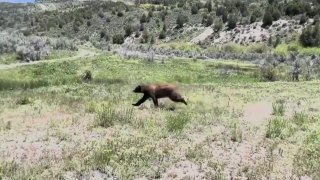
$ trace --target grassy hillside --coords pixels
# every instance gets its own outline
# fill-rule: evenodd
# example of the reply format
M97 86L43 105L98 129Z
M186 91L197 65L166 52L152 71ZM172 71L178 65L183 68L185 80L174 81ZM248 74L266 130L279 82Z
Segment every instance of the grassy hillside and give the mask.
M320 125L318 120L320 99L316 95L318 82L302 83L261 83L259 77L255 75L257 69L255 65L236 63L189 61L181 59L167 62L163 65L159 62L152 63L135 59L127 60L114 56L101 55L90 60L80 59L79 61L44 64L10 70L1 71L1 119L0 123L1 155L0 177L13 179L30 178L71 178L88 177L91 173L92 177L117 177L122 179L141 178L153 179L158 178L166 179L187 177L192 178L219 179L224 177L273 178L297 177L306 174L312 177L317 177L319 172L317 147L319 143L318 129ZM188 102L188 106L173 103L169 100L162 100L160 109L154 108L150 100L137 109L130 105L139 99L139 95L132 93L134 87L141 82L172 82L178 84L183 95ZM92 75L91 81L85 81L80 78L87 69ZM224 74L226 66L232 73Z
M320 170L320 113L318 92L320 73L320 44L319 1L290 1L256 0L246 1L196 0L82 1L39 0L36 4L22 4L0 3L0 179L201 179L318 179ZM140 83L174 83L189 104L175 103L166 98L160 100L160 107L156 109L150 99L138 107L133 106L143 95L132 93L133 89Z

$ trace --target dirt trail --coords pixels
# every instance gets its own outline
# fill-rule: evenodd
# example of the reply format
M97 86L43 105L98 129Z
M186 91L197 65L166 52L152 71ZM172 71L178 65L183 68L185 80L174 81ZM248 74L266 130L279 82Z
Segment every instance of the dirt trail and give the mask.
M212 28L210 27L207 28L203 31L205 32L203 32L199 35L191 40L192 43L196 43L204 41L204 40L214 32Z
M0 65L0 70L4 70L16 68L22 66L32 65L36 64L45 63L52 63L56 62L67 61L78 60L79 58L88 57L92 57L98 54L94 52L86 49L79 49L78 53L74 56L70 57L55 59L45 60L35 61L29 62L17 63L6 65Z

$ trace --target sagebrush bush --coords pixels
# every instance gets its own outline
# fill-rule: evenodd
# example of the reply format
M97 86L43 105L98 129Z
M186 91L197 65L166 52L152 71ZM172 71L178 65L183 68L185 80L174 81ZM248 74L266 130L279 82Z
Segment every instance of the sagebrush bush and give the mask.
M31 103L30 99L27 97L21 97L17 99L16 102L17 105L26 105Z
M122 34L115 34L113 37L113 43L116 44L123 44L124 42L124 35Z
M262 80L267 81L276 81L277 79L277 72L275 67L271 65L262 65L264 66L260 67L260 74L262 78Z
M87 81L91 81L92 79L92 74L90 70L86 70L82 75L82 80Z
M15 31L0 37L0 53L16 53L19 60L24 61L36 61L49 56L51 53L52 49L71 50L78 50L74 42L69 41L65 38L61 38L57 39L43 37L35 36L34 35L26 37L21 33Z
M302 45L306 47L319 47L320 45L320 24L319 22L314 25L315 26L310 25L305 28L302 32L299 39Z

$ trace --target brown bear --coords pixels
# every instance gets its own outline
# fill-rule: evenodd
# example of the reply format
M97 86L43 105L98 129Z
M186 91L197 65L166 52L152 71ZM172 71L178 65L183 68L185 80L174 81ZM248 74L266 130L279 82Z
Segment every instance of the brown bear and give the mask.
M177 88L175 85L171 84L151 84L147 85L139 85L132 91L135 93L141 93L145 94L143 96L137 103L131 105L138 106L145 102L148 98L152 98L154 104L157 108L159 106L158 103L158 99L160 98L164 98L168 97L169 98L173 101L176 102L180 102L185 104L186 106L187 104L187 103L181 95L177 92Z

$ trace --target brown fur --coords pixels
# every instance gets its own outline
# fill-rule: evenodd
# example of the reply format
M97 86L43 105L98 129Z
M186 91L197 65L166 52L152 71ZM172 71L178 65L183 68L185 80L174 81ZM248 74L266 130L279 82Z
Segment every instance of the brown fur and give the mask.
M148 85L138 85L133 91L133 92L138 93L142 93L145 95L136 103L132 105L137 106L138 106L145 102L148 98L152 98L153 102L155 106L158 106L158 99L167 97L171 99L172 101L176 102L180 102L185 104L186 106L187 104L183 97L177 91L177 86L172 84L150 84Z

